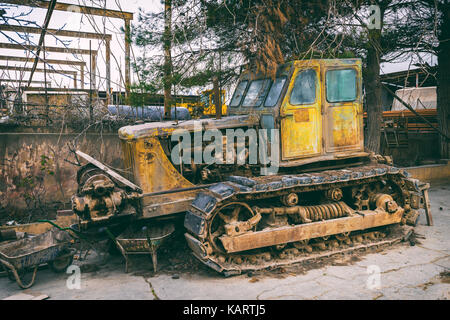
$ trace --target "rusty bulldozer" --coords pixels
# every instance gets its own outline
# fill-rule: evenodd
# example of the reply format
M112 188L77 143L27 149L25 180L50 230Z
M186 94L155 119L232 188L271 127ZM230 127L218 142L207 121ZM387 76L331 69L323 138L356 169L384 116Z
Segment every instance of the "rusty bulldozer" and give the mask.
M80 168L77 177L78 193L72 197L73 211L81 218L81 228L96 225L131 224L144 221L156 226L171 217L184 215L185 238L194 255L202 262L219 272L229 275L303 261L311 257L356 250L365 246L391 244L399 239L392 230L395 225L413 224L421 210L427 208L426 185L410 177L404 170L394 167L390 158L364 151L361 59L295 61L280 65L273 77L250 71L242 73L227 109L227 116L217 119L154 122L123 127L118 132L123 146L124 166L128 174L121 175L82 152L77 153L89 163ZM209 153L214 161L196 161ZM254 156L258 138L263 150ZM232 162L223 155L232 150ZM213 136L216 147L211 147Z

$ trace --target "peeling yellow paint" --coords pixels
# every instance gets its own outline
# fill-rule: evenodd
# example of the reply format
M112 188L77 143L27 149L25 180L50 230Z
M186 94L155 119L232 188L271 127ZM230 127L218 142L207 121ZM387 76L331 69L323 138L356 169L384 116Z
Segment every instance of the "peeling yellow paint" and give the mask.
M158 138L142 138L132 142L125 142L124 151L125 163L133 169L134 173L134 182L138 184L142 189L144 193L147 193L194 186L190 182L183 177L174 167L164 152Z
M283 102L280 112L282 117L281 124L282 155L284 159L308 157L320 154L322 150L322 123L320 115L321 94L321 88L318 76L316 82L316 100L313 104L293 105L290 102L290 98L294 85L295 79L299 73L309 69L314 69L318 74L319 70L319 64L313 61L309 63L303 63L298 60L295 64L295 70L289 84L288 90Z
M318 156L325 156L351 150L358 151L363 151L362 105L361 82L361 64L359 60L318 60L296 61L294 65L295 69L291 78L287 92L280 107L282 160L291 161L295 159L310 158ZM347 102L331 103L326 100L326 93L325 74L327 70L342 69L352 68L356 70L357 94L355 101ZM298 105L291 105L290 99L296 77L299 73L312 68L316 73L316 99L313 103Z
M122 140L126 167L132 172L132 180L141 187L144 193L148 193L192 187L192 183L185 178L181 169L177 170L177 164L173 164L163 148L165 139L169 139L174 130L183 129L191 133L212 129L225 130L235 128L259 128L261 114L271 112L275 121L274 128L280 128L281 142L281 166L294 166L300 163L360 156L364 153L362 123L361 64L359 59L350 59L346 60L315 60L299 61L280 67L286 70L285 76L288 80L288 86L276 107L270 108L233 108L231 115L220 119L198 119L179 122L172 121L156 122L124 127L119 130L119 136ZM331 103L326 100L325 72L328 70L350 68L357 70L357 95L355 101L347 102ZM186 201L196 192L179 192L165 195L147 196L143 198L144 216L158 215L155 211L179 212L185 209ZM296 77L299 73L309 69L316 71L315 102L296 105L291 104L290 99Z
M333 143L334 147L339 147L353 145L357 144L358 140L357 131L357 124L356 119L355 108L351 104L347 106L341 106L333 109L332 113L332 117L334 124L332 129Z

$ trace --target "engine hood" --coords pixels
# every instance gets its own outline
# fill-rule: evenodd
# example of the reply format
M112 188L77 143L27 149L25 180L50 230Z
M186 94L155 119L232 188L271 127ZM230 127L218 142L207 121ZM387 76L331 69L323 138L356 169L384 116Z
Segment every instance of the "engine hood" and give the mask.
M120 140L133 140L147 137L166 136L170 136L172 132L178 129L183 129L192 132L199 130L220 129L254 126L259 124L259 115L255 114L228 116L221 119L197 119L185 121L175 121L153 122L143 124L127 126L120 128L118 132Z

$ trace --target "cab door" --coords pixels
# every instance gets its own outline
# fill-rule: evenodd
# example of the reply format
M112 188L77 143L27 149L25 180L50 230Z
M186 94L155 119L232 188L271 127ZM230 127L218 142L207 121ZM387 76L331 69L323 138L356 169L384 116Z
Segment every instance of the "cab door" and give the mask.
M290 159L312 157L320 154L322 150L321 106L320 83L320 73L319 66L300 67L295 70L285 99L281 108L281 134L282 160Z
M363 150L362 123L362 107L360 90L360 77L356 76L360 74L359 65L344 67L330 67L325 69L323 77L325 81L324 108L324 126L325 148L327 153L339 153L357 150Z

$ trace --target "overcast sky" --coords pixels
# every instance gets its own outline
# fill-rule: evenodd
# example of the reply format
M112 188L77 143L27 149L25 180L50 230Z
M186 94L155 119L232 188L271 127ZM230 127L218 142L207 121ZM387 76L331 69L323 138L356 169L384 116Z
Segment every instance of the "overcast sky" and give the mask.
M94 32L96 27L100 31L112 35L111 50L112 54L111 61L111 80L113 89L117 90L121 82L119 70L124 68L124 37L120 29L123 25L123 21L119 19L113 19L58 11L54 11L48 28L90 32ZM106 8L126 11L134 13L134 21L137 21L139 7L147 11L162 11L161 0L106 0ZM19 6L7 9L7 16L15 16L21 13L30 13L22 18L24 19L34 21L40 26L44 23L46 9L33 8ZM105 88L105 61L104 44L98 40L91 40L91 48L100 52L97 60L98 72L97 80L101 90ZM89 56L75 56L67 54L51 53L46 53L46 59L81 60L87 62L87 71L89 68ZM63 76L56 74L51 74L53 87L65 86L73 87L73 80L68 76ZM383 64L382 73L394 72L409 69L410 61L394 64ZM89 49L89 39L84 39L57 37L66 41L71 41L67 45L74 48ZM105 1L77 0L64 0L64 2L99 7ZM0 49L0 55L26 56L26 51ZM18 41L23 42L15 33L7 32L0 34L1 42L10 42L4 34ZM22 76L17 71L9 71L8 75L3 73L0 79L18 79ZM53 36L46 36L46 46L63 46ZM22 62L11 62L1 61L2 66L6 64L23 66ZM36 73L32 80L43 80L43 73ZM60 66L54 65L54 69L74 69L69 66ZM34 43L38 43L39 35L30 35ZM85 88L89 88L89 77L85 75ZM436 59L428 58L428 63L435 64ZM138 49L133 48L134 54L139 55ZM23 79L28 79L30 73L26 73ZM136 80L133 73L132 80ZM33 64L29 63L28 68ZM416 68L411 65L411 69Z

